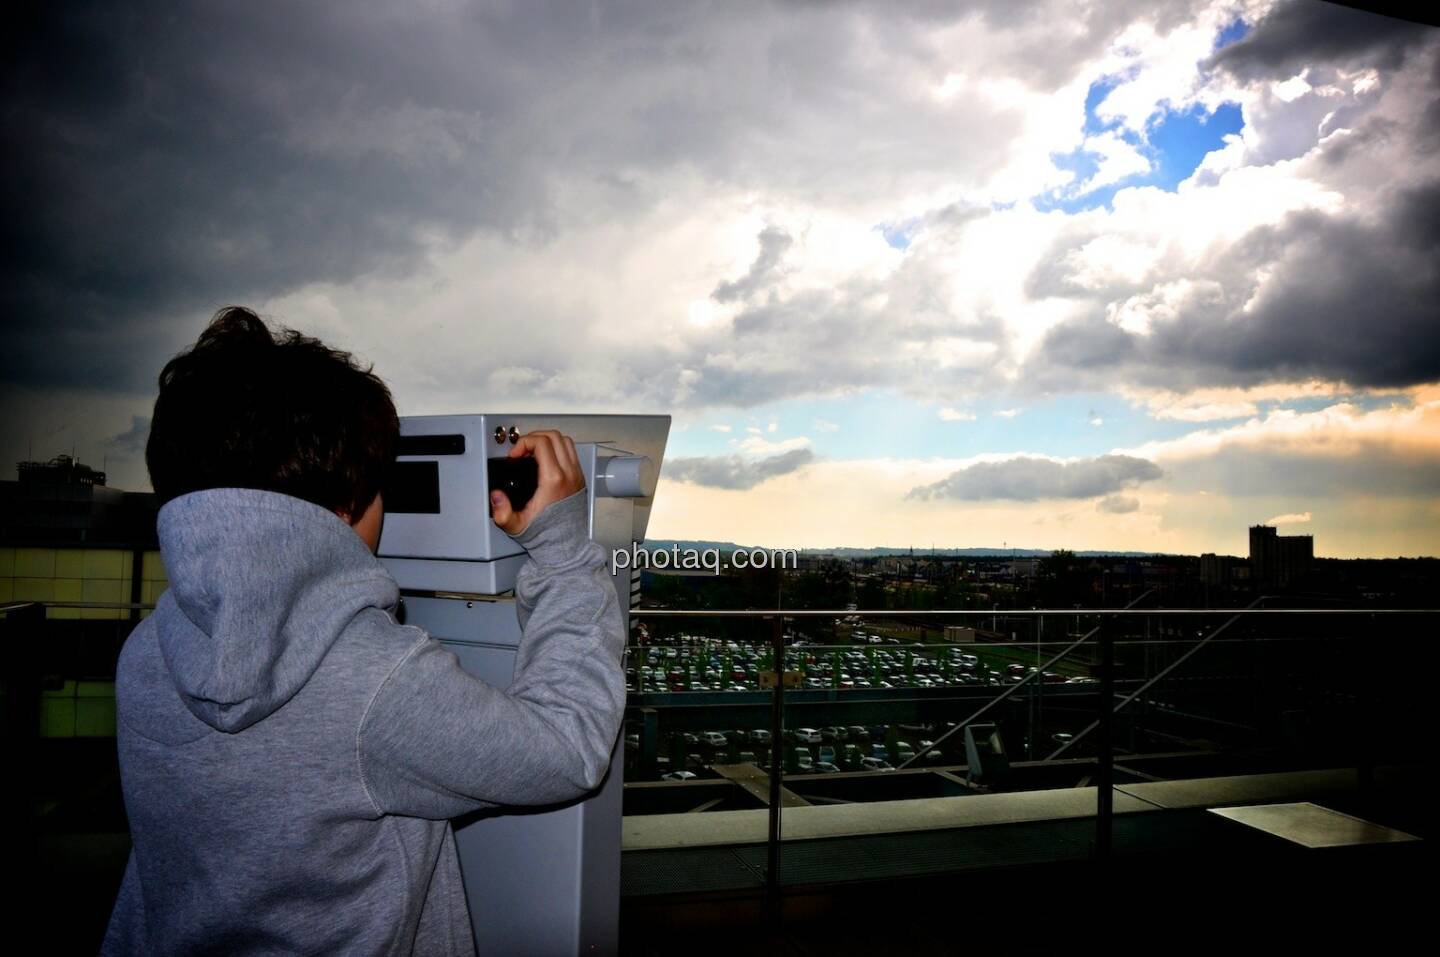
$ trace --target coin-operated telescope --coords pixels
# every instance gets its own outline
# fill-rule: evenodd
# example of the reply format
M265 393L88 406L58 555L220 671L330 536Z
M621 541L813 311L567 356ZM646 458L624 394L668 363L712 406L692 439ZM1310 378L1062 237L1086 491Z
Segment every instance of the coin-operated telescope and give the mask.
M521 634L513 602L515 578L526 559L524 549L490 519L489 489L504 488L518 510L535 487L533 462L506 457L520 435L539 429L557 429L574 440L585 477L591 539L609 548L627 549L644 538L670 423L669 416L469 414L402 418L395 473L385 490L385 521L377 554L400 585L405 623L419 626L456 654L463 669L499 689L510 685ZM622 776L623 751L615 750L604 783L584 799L557 807L486 811L455 821L455 837L478 951L501 954L614 954L618 946ZM613 581L628 633L632 573L622 568Z

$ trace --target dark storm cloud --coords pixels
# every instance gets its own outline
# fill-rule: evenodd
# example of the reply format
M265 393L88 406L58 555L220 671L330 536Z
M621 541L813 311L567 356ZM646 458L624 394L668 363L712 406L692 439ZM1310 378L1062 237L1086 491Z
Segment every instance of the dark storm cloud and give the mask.
M958 470L939 482L911 489L906 498L935 499L1034 501L1048 499L1082 499L1111 494L1163 476L1162 470L1149 460L1125 455L1107 455L1071 462L1059 462L1039 457L1019 456L1002 461L977 463Z
M1208 63L1226 70L1243 80L1285 79L1318 62L1337 64L1361 60L1380 69L1392 70L1400 66L1409 51L1433 31L1412 22L1318 0L1291 0L1277 5L1243 39L1220 50Z
M1062 323L1046 333L1041 352L1044 362L1035 364L1054 369L1081 372L1107 369L1125 365L1135 355L1137 338L1127 333L1098 314L1094 314Z
M1189 350L1209 364L1228 367L1247 375L1321 376L1367 386L1402 386L1440 379L1440 202L1440 181L1402 193L1379 226L1355 218L1311 212L1294 214L1274 232L1284 251L1254 265L1275 271L1249 316L1233 316L1232 321L1201 336L1183 322L1163 329L1155 346L1161 354L1181 354Z
M785 230L775 226L768 226L757 235L760 247L757 257L745 275L733 281L721 281L711 295L715 301L723 303L746 299L766 285L777 270L784 255L793 244L794 240Z
M426 36L399 17L389 24L359 6L276 5L267 15L252 5L207 4L188 7L183 16L137 4L38 5L15 25L4 75L6 174L0 194L5 264L0 269L0 299L11 344L3 361L7 380L133 387L142 376L105 345L111 335L141 352L168 333L155 324L178 309L203 314L225 302L319 280L343 280L370 270L403 270L421 254L419 226L454 235L481 221L516 229L536 214L524 166L502 166L486 151L472 148L507 109L505 76L487 75L485 50L457 48L434 23ZM422 38L432 53L423 63L392 55Z
M866 11L759 5L738 17L724 9L689 5L529 3L512 6L270 3L122 4L38 4L7 14L3 74L5 176L0 183L0 304L7 335L0 376L20 384L148 389L150 365L194 335L206 314L227 303L281 295L305 283L413 276L429 253L486 229L519 243L542 242L575 221L620 216L659 197L646 172L682 167L709 178L789 188L851 188L857 165L875 161L846 148L859 121L886 137L920 136L908 161L938 173L952 162L949 138L885 107L855 51L870 38ZM799 123L828 162L821 172L777 159ZM890 47L935 56L914 35L916 22L901 16L884 27ZM1003 136L973 145L977 163L1003 158ZM587 189L583 209L560 209L558 192ZM933 15L952 20L969 14L955 9Z
M1215 294L1194 298L1177 316L1156 318L1149 335L1132 334L1105 320L1099 309L1050 329L1028 371L1035 381L1048 387L1122 380L1169 388L1211 385L1250 385L1264 381L1318 378L1370 387L1400 387L1440 380L1440 180L1392 195L1389 204L1368 214L1304 211L1292 213L1276 226L1258 227L1192 278L1213 280Z
M812 463L816 457L810 448L801 448L758 459L748 459L738 455L668 459L663 470L666 478L702 486L730 490L747 490L769 479L790 473Z

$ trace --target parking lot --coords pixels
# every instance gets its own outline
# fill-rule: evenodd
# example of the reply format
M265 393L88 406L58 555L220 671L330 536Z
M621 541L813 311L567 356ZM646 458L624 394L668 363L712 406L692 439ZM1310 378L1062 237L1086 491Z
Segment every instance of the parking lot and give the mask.
M865 689L922 689L970 686L1002 687L1020 682L1037 668L1014 660L1025 653L1023 646L992 648L982 645L925 644L856 631L845 645L811 643L800 635L788 635L783 670L791 674L794 689L843 692ZM918 764L954 764L965 762L963 735L954 735L938 746L934 744L953 724L921 722L790 728L784 732L784 774L818 774L865 771L884 772L919 755ZM664 643L631 647L626 663L627 690L633 695L765 691L761 676L776 670L769 644L682 634ZM766 769L772 757L771 731L765 728L719 728L662 734L655 746L660 776L671 781L711 775L713 765L751 763ZM1094 683L1095 679L1071 665L1068 673L1047 672L1039 679L1046 684ZM638 734L627 735L627 748L638 748Z
M808 689L926 688L966 685L1000 685L1017 682L1037 668L1016 661L1024 646L989 647L903 643L898 639L871 635L865 644L831 645L798 641L786 646L784 670L799 673L801 687ZM627 653L626 669L627 691L633 693L703 691L757 691L761 673L774 670L769 644L682 635L666 645L633 646ZM1066 671L1046 672L1041 678L1046 683L1086 682L1095 680L1069 664Z

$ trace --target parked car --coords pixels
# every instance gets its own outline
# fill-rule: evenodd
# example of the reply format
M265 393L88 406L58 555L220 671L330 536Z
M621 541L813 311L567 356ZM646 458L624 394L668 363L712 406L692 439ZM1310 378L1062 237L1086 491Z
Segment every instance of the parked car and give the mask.
M860 765L863 770L881 771L891 771L895 770L893 766L883 759L875 757L867 757L861 759Z
M700 737L702 743L713 748L723 748L728 745L728 741L723 733L714 731L706 731Z
M811 728L797 728L795 731L795 740L803 743L810 744L810 743L819 744L822 740L821 734L818 730Z
M662 780L671 781L679 781L692 780L698 777L694 772L686 771L681 771L669 772L661 776Z

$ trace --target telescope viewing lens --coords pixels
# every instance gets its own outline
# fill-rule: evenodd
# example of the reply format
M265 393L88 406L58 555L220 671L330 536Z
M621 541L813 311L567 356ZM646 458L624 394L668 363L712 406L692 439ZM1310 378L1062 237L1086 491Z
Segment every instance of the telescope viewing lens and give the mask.
M505 492L514 511L521 511L532 497L538 487L538 464L533 457L525 456L516 458L502 457L490 457L487 461L487 469L489 490L493 491L498 489Z

